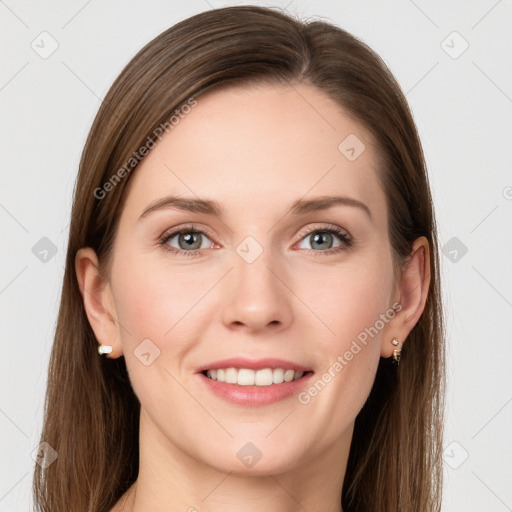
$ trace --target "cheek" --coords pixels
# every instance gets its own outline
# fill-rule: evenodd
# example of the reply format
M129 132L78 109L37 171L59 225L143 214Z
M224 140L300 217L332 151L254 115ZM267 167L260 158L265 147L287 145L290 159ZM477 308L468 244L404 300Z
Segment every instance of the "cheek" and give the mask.
M154 259L134 256L131 260L126 259L117 266L115 277L116 307L121 325L126 328L122 334L123 340L133 344L139 343L146 338L153 339L163 350L166 340L172 338L174 333L182 327L181 320L188 316L193 314L193 306L208 289L208 282L194 278L194 273L184 267L171 269L162 265L155 265Z
M324 340L325 351L331 355L345 349L359 334L372 327L388 309L393 285L391 259L376 255L368 254L357 261L353 260L337 267L319 267L312 273L296 275L295 288L300 296L316 315L318 319L314 322L323 334L319 339Z
M313 305L321 321L308 321L310 329L316 324L317 331L326 334L315 338L316 352L319 356L321 369L318 373L316 384L303 395L303 404L309 400L321 402L343 423L347 420L347 412L353 413L359 411L371 390L379 362L383 329L394 315L389 302L393 285L391 257L386 258L384 252L368 254L352 264L336 269L325 269L320 273L314 273L300 293Z
M120 325L119 334L131 384L144 407L152 411L161 411L163 403L169 400L170 393L177 393L174 399L186 403L189 397L180 394L180 387L175 385L173 377L180 378L180 364L191 349L197 336L192 330L197 328L196 316L197 310L194 306L211 285L203 280L193 283L191 279L194 273L176 268L163 267L147 256L135 255L118 262L112 277L118 318Z

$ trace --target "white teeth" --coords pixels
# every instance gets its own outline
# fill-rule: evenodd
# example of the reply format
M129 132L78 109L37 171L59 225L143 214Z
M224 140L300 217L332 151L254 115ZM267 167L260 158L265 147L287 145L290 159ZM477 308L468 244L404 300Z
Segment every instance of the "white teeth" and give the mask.
M286 370L281 368L274 369L268 368L257 370L229 367L231 368L208 370L206 373L208 378L222 382L247 386L253 385L260 386L268 386L274 384L280 384L284 382L290 382L293 380L297 380L303 376L304 372L300 371L295 371L291 369Z
M255 383L255 373L253 370L249 369L243 369L237 370L233 368L233 370L237 373L238 379L237 377L237 382L239 385L243 385L245 386L250 385L254 385Z
M295 371L291 370L288 370L284 372L284 380L285 382L289 382L293 380Z
M283 376L284 374L284 370L280 368L273 370L273 383L275 384L279 384L283 382L284 380Z
M238 377L237 372L235 368L227 368L225 371L225 382L227 383L236 384L237 382Z
M273 373L272 369L268 368L264 369L258 370L255 373L255 385L261 386L265 386L272 385L273 383Z

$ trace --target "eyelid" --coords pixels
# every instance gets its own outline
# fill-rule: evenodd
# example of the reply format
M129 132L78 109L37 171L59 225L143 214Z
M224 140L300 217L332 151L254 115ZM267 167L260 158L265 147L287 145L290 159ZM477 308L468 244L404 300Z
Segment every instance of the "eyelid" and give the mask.
M346 229L334 224L328 223L313 223L313 226L310 225L299 232L297 241L299 241L306 236L314 232L318 231L327 230L331 229L335 231L339 231L343 234L348 238L352 240L352 236Z
M210 229L202 226L201 227L193 223L189 224L180 225L167 229L163 234L159 236L159 240L162 240L166 238L174 236L182 232L192 231L195 232L207 235L211 239L215 238ZM211 241L214 242L214 240Z

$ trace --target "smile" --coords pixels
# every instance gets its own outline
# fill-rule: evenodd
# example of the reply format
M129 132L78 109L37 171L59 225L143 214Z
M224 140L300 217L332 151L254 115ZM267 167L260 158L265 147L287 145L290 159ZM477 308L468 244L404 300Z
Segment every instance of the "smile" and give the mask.
M304 375L304 371L294 371L293 369L273 368L267 368L256 370L245 368L240 368L231 367L227 368L222 368L207 370L203 373L206 377L219 382L230 384L236 384L240 386L269 386L273 384L281 384L285 382L289 382L300 379Z

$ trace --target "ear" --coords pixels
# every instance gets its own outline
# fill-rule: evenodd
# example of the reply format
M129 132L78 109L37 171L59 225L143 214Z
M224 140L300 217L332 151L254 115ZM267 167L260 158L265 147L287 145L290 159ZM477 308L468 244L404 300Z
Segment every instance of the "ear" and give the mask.
M428 240L423 235L414 241L411 254L403 268L398 287L400 297L398 301L401 307L391 322L387 325L386 334L382 341L381 357L390 357L395 349L400 349L409 334L419 319L424 309L430 284L430 256ZM399 346L394 346L390 343L394 337L399 341Z
M86 247L78 250L75 259L75 269L78 282L87 316L96 338L99 344L108 345L112 346L112 353L108 355L108 358L116 358L122 355L121 345L117 335L117 327L115 307L111 287L109 283L100 273L98 259L95 252L92 248Z

